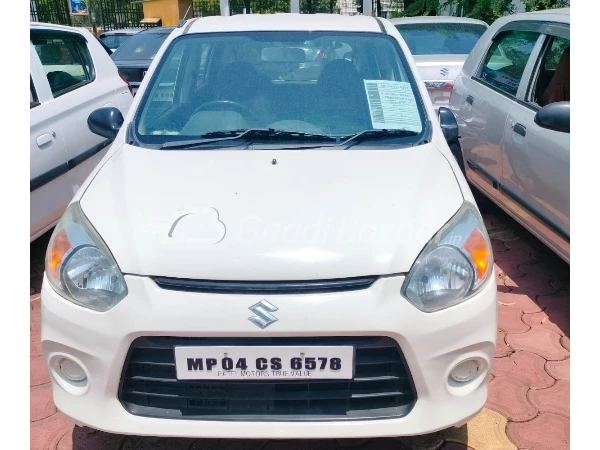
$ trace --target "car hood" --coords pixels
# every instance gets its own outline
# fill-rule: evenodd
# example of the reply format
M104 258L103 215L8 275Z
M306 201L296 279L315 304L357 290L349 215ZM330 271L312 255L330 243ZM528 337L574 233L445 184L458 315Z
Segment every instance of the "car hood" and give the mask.
M415 55L414 59L421 76L424 81L446 81L453 82L459 74L468 55Z
M460 208L463 197L449 163L433 144L395 150L195 150L171 151L151 150L125 145L105 163L81 198L82 210L109 248L124 273L153 276L222 280L314 280L407 272L426 243Z

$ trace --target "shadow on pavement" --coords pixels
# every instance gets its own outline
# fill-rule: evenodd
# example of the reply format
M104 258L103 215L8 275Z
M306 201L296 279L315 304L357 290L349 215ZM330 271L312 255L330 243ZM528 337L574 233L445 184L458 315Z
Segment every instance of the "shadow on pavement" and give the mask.
M231 439L193 439L128 436L106 433L85 427L75 427L72 433L72 450L205 450L325 450L344 449L369 450L423 450L431 448L447 450L470 450L466 444L468 437L467 424L460 428L448 430L449 436L445 443L440 433L423 436L396 438L366 439L318 440L261 440Z
M542 312L534 317L527 317L529 326L551 322L566 336L570 337L570 265L566 263L523 227L489 200L478 194L475 197L486 224L492 243L495 263L499 271L497 280L499 293L527 297L537 304Z

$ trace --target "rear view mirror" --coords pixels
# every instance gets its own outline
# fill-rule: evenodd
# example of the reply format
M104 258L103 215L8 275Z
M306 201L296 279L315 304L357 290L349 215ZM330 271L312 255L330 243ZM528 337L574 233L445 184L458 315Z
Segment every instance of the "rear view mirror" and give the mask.
M124 121L124 119L119 109L112 107L103 107L92 112L89 116L87 122L91 132L98 135L112 140L116 137Z
M570 133L570 101L559 102L551 103L541 108L536 114L533 121L540 127L563 133Z
M458 124L455 117L453 113L449 108L445 107L439 107L438 117L442 131L447 142L449 146L454 143L458 142L459 136Z

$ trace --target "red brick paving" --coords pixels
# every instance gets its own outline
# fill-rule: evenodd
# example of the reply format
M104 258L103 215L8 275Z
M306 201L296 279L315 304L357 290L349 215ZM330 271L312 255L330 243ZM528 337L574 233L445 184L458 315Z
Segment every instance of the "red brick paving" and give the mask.
M552 377L557 380L570 380L570 359L559 361L550 361L546 362L545 367L545 371Z
M516 422L524 422L532 419L537 415L538 411L532 403L528 400L527 396L528 386L515 378L510 378L502 376L496 376L490 383L490 392L488 396L487 407L500 413L504 416Z
M569 449L570 423L569 419L559 415L550 413L540 413L537 417L528 422L522 423L510 422L507 427L507 433L512 442L518 442L524 448L532 450L562 450Z
M560 340L561 336L557 333L547 328L539 327L535 327L522 334L508 334L505 339L508 346L514 349L519 349L540 355L547 360L562 360L569 356L569 352L561 345Z
M492 370L492 374L498 377L502 377L517 381L531 389L542 389L552 386L555 382L555 378L549 374L545 368L547 363L545 359L536 354L523 351L518 351L507 357L496 358Z
M529 402L541 412L550 412L560 414L568 418L570 417L570 382L563 380L557 380L555 384L549 388L538 390L530 390L528 393Z
M503 213L494 208L485 217L493 246L498 287L499 319L498 340L487 407L503 415L508 419L505 431L517 450L565 450L569 448L570 361L569 292L569 267ZM509 449L505 445L481 444L481 438L469 439L469 424L460 430L460 442L456 442L456 433L437 433L419 438L300 441L214 440L138 437L109 434L85 428L75 427L53 407L48 376L40 356L40 332L39 295L45 243L43 238L31 245L31 353L30 357L31 409L31 450L251 450L355 448L361 450L407 449L416 450L470 450ZM445 442L443 436L455 436Z

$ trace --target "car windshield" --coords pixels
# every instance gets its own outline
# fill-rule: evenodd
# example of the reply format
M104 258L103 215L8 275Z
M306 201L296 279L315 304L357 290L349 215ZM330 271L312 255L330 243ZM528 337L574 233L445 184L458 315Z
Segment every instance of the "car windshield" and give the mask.
M434 23L402 24L396 25L396 27L406 42L413 55L461 54L469 54L481 36L488 29L483 25L479 24L459 23L447 23Z
M124 42L112 55L113 60L152 60L160 48L169 35L170 31L167 32L141 32L131 37Z
M382 133L363 133L369 130L389 130L389 139L417 142L425 132L425 115L421 98L405 58L396 40L382 33L334 32L242 32L238 33L208 33L184 35L174 40L164 54L143 96L135 118L134 137L141 143L154 144L172 147L174 142L211 137L249 130L262 130L246 136L285 140L286 132L298 132L303 140L340 138L362 133L362 138L377 137L378 144ZM279 131L269 134L264 130Z
M116 49L120 47L124 42L130 39L133 35L120 34L116 35L103 35L99 38L101 42L111 49Z

